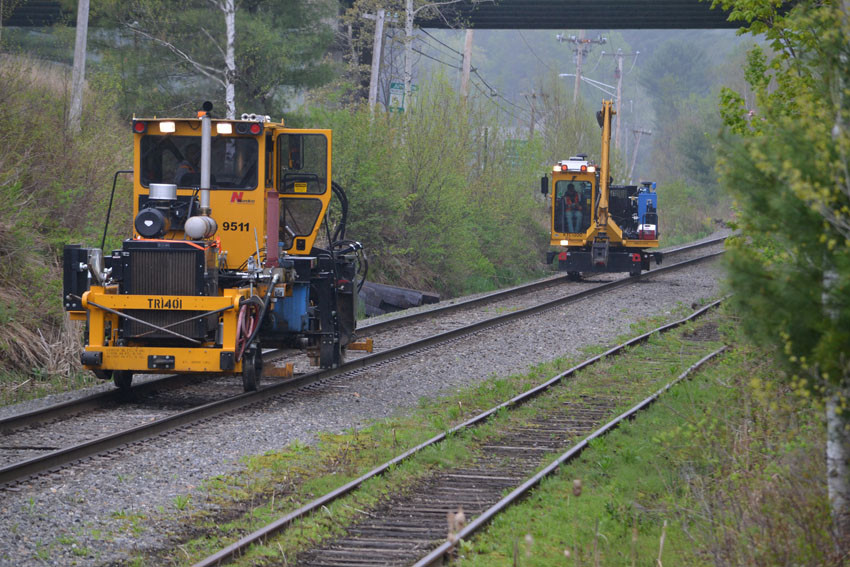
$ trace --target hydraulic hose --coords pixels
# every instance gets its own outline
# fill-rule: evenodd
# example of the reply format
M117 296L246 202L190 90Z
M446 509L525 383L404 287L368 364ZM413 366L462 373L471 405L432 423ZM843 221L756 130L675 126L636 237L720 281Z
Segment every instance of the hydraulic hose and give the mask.
M241 360L244 350L248 349L255 339L262 325L263 320L267 311L274 288L279 279L279 273L275 273L268 287L257 322L251 334L245 344L245 348L242 353L239 354L237 361Z
M344 239L345 235L349 205L346 193L341 186L333 181L331 186L334 193L340 201L341 211L341 218L338 224L335 228L333 234L330 239L330 242Z

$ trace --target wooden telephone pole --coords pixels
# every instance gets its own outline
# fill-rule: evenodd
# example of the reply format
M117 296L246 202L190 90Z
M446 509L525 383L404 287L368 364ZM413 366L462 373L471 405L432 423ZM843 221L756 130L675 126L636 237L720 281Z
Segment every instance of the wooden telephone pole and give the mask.
M573 44L573 50L575 57L576 69L574 91L574 104L578 99L580 90L582 67L584 56L588 55L589 51L593 44L597 44L602 45L607 43L607 38L598 35L596 39L585 39L585 30L580 30L578 37L574 36L565 36L562 34L556 34L556 40L560 43L569 43Z
M71 98L68 119L68 129L73 133L80 132L80 124L83 102L83 94L85 78L85 70L87 46L87 30L89 14L89 0L79 0L78 7L74 56L71 90Z
M369 93L369 103L370 111L374 112L374 107L376 103L380 66L382 51L382 44L385 13L385 9L379 9L376 16L367 15L363 16L370 20L374 17L376 22L374 38Z
M622 108L620 103L622 91L623 69L623 59L626 57L637 57L640 52L628 53L623 53L620 48L614 53L602 53L603 56L612 56L615 60L615 78L617 79L616 90L616 106L615 143L615 148L619 148L620 144L620 127Z
M641 138L642 135L650 135L652 134L651 130L636 128L632 130L636 139L628 177L629 179L629 184L632 184L633 174Z
M520 93L529 102L531 110L531 117L529 131L529 139L533 138L534 134L535 124L536 104L536 100L539 98L545 101L548 95L542 93L538 94L533 89L531 93Z
M468 97L469 89L469 80L471 69L471 58L474 30L468 28L466 31L462 65L461 88L460 86L461 96L465 98Z

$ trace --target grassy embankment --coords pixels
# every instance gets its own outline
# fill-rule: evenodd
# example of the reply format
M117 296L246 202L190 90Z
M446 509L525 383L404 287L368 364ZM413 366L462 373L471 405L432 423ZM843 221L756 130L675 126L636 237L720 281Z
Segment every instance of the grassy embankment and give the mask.
M69 103L67 93L71 70L49 63L5 56L0 59L0 239L0 404L89 383L87 375L78 372L79 327L66 320L61 303L62 288L61 269L62 246L70 242L100 243L113 172L130 166L130 131L125 122L115 119L108 100L88 93L81 133L73 135L64 130L64 122ZM128 226L130 203L126 196L128 185L120 185L111 227ZM106 248L114 241L117 230L112 230Z
M740 341L732 314L714 316L734 350L717 363L663 397L655 406L612 434L593 443L577 462L565 467L524 502L496 521L483 536L461 546L461 565L513 565L515 552L520 565L632 565L654 565L659 556L664 564L711 565L713 557L724 564L781 565L804 559L803 564L827 564L831 547L822 455L824 433L820 409L772 384L779 370L769 356ZM245 461L246 473L212 480L202 490L175 500L174 510L161 512L207 535L186 541L169 559L180 563L199 558L362 473L381 462L489 406L503 400L571 366L572 360L558 360L520 376L500 377L446 399L424 402L414 414L383 420L364 430L323 436L315 447L298 444ZM264 564L262 557L291 560L298 550L341 531L343 526L405 488L427 471L469 460L469 444L488 438L508 416L503 416L486 426L426 451L415 460L397 467L385 480L368 482L360 491L250 553L242 560L244 565ZM601 381L629 375L631 353L576 376L559 395L577 395L591 391ZM650 347L673 357L682 347L682 335L703 323L697 323L653 341ZM658 367L664 381L676 375L687 362L661 362ZM195 510L198 498L222 507L221 515L211 515ZM148 518L131 518L125 529L135 529ZM579 496L573 494L573 479L581 479L584 488ZM634 328L635 335L658 321L648 321ZM140 564L153 559L138 557Z

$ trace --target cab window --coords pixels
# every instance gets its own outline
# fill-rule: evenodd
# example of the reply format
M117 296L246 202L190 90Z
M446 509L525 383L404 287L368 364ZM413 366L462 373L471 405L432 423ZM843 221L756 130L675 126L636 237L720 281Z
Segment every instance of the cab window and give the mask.
M280 168L280 193L289 194L324 194L328 189L328 141L325 135L319 134L283 134L278 137L278 153Z
M279 237L283 249L288 250L293 246L293 242L296 237L309 236L313 231L318 221L322 208L322 201L314 198L301 199L291 198L281 198L280 214Z
M198 187L200 183L200 156L201 138L197 136L152 136L142 137L140 164L142 185L148 186L152 183L169 183L184 187ZM252 190L257 187L258 175L258 144L256 138L213 137L211 143L211 189L237 189Z

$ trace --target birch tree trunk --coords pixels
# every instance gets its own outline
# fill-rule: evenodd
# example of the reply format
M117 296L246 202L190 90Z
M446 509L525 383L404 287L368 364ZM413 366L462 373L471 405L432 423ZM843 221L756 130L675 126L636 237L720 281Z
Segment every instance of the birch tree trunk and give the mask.
M845 553L850 547L850 511L848 507L848 499L850 495L850 433L848 429L849 423L840 413L841 402L839 394L833 394L826 401L827 437L826 451L828 491L834 528L838 540L840 551Z
M236 34L235 19L236 9L234 0L224 0L220 7L224 13L226 26L226 41L224 83L225 89L226 119L235 119L236 115L235 94L236 67L235 60L235 42Z
M826 404L827 420L827 481L833 524L838 539L840 551L843 554L850 550L850 430L850 420L846 414L840 414L841 395L848 394L846 390L841 389L829 397ZM823 299L827 313L833 322L837 322L839 317L838 308L830 304L829 295L838 280L838 274L834 267L829 265L823 276ZM846 76L839 74L837 94L838 100L833 103L838 110L832 132L833 141L841 137L846 126L843 121L840 109L845 107L843 99L846 87ZM850 27L850 0L843 0L841 7L844 31ZM846 384L849 376L840 376L841 383Z

